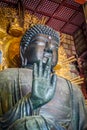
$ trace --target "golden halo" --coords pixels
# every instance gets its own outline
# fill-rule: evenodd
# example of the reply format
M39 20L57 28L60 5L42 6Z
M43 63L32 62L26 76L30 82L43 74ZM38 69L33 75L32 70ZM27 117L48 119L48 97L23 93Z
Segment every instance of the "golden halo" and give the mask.
M19 67L20 65L20 38L12 38L14 39L10 40L8 44L9 44L8 51L8 58L9 66L12 67Z

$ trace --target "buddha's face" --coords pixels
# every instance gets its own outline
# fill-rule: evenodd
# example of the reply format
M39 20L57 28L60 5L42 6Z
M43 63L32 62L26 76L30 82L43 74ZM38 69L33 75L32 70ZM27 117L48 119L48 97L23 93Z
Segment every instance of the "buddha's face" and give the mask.
M49 36L42 34L40 34L36 36L31 40L31 43L30 43L28 48L26 52L27 61L27 65L28 64L32 65L35 61L36 62L40 60L43 60L43 63L46 63L48 58L51 57L52 57L52 67L53 67L57 64L58 56L58 43L56 43L56 41Z

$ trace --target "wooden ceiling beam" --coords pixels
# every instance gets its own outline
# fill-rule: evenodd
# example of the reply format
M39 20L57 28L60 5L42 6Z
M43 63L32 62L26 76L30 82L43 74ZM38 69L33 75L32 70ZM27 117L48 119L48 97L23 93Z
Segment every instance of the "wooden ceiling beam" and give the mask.
M63 2L63 6L64 6L71 9L81 12L82 12L81 8L82 8L81 4L78 9L76 6L74 6L69 4L65 2Z
M15 4L13 5L18 4L16 3L11 1L1 0L0 2L3 2L9 4L10 3L11 4ZM18 0L16 1L18 2Z

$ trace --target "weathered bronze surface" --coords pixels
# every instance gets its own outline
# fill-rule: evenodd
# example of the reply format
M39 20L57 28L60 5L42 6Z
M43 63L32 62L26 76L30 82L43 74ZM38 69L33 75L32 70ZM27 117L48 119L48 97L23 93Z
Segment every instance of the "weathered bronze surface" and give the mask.
M11 129L15 130L19 129L24 130L30 129L35 130L47 130L45 129L52 130L86 130L87 128L87 114L84 103L84 99L82 94L80 90L75 86L72 85L71 82L61 77L55 75L55 71L54 73L53 68L57 63L58 57L57 51L59 44L59 37L57 32L47 26L43 25L35 25L25 33L20 43L21 68L10 68L0 72L0 124L1 130L7 130Z

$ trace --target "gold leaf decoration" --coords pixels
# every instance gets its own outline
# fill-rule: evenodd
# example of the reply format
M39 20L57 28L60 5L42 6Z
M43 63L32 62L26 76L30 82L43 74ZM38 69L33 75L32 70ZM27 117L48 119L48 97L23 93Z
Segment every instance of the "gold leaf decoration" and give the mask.
M22 29L20 26L20 22L19 24L20 19L19 21L17 14L17 10L16 9L11 7L6 6L4 7L0 7L0 49L2 50L3 54L3 60L4 58L2 65L2 67L3 69L9 67L19 67L20 65L19 51L20 51L19 47L20 43L20 40L22 36L25 32L28 29L34 25L39 23L41 24L45 24L46 20L45 16L40 19L37 17L31 14L26 10L25 9L24 18L24 25ZM8 27L10 24L10 29L8 33Z
M10 67L20 67L20 39L22 38L18 39L20 38L15 38L12 40L10 40L8 44L10 44L8 50L8 56L7 54L8 58L7 56L9 62L8 65Z

